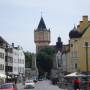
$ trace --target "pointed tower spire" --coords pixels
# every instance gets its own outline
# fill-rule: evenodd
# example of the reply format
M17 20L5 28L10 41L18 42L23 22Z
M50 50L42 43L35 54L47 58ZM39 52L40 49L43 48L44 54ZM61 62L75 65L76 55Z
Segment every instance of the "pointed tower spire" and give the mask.
M42 16L41 17L38 27L38 30L45 30L46 28L46 26Z
M75 25L74 23L74 27L73 30L76 31L77 30Z
M51 29L47 29L42 16L41 17L41 18L38 26L36 30L34 30L34 41L36 45L36 53L37 53L43 49L45 47L49 46L49 44L51 40L50 35L51 37L50 30Z

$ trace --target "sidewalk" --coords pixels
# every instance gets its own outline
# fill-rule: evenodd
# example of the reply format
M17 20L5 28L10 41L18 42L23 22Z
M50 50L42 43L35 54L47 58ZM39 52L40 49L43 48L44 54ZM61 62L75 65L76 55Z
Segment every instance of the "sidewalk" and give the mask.
M19 88L23 86L22 83L18 83L16 84L18 89L19 90Z
M72 84L68 83L68 85L62 84L61 84L57 86L61 89L59 90L73 90Z

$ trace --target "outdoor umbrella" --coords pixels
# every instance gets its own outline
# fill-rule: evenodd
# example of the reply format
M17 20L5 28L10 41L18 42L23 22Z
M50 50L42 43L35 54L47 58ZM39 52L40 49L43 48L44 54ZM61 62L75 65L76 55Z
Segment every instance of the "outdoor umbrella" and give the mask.
M64 76L67 77L85 77L86 75L75 72L67 75Z

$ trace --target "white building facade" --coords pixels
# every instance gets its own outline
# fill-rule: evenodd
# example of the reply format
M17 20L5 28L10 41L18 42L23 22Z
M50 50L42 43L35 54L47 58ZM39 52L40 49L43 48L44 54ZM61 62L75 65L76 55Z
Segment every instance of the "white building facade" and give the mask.
M62 56L62 61L63 67L62 65L63 71L63 72L67 72L67 53L63 53Z
M0 48L0 73L5 74L5 49L4 48Z
M19 73L18 69L19 65L18 60L19 62L19 54L18 49L14 48L13 49L13 73L14 75L18 75Z
M22 48L20 47L18 47L19 58L18 59L18 70L19 74L25 75L25 56Z
M23 50L23 48L19 46L18 47L14 47L14 43L12 43L13 53L13 75L15 76L19 75L20 76L25 75L25 56Z
M8 76L13 77L16 75L16 76L20 76L20 74L25 75L25 56L22 48L18 46L19 47L15 47L13 42L12 45L11 45L0 36L0 73L5 74Z

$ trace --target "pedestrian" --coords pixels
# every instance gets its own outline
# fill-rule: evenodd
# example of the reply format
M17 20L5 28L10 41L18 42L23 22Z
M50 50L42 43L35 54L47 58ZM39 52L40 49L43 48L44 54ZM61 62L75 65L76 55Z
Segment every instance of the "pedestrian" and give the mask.
M80 90L80 80L76 77L74 81L73 80L74 90Z
M15 78L15 85L17 82L17 78Z
M90 81L88 81L88 90L90 90Z

